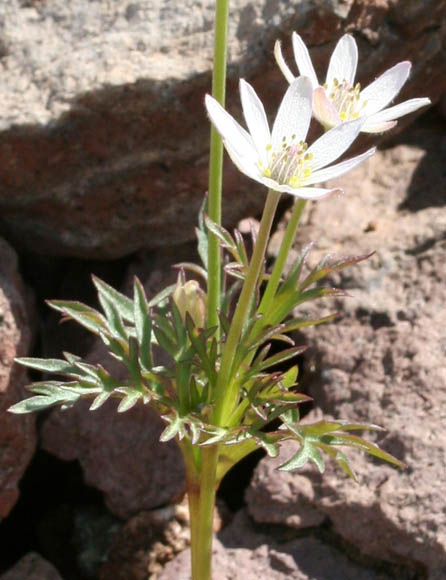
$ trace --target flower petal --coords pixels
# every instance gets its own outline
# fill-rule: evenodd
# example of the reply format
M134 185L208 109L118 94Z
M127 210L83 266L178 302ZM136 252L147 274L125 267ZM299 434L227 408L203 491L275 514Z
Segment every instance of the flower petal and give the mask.
M287 184L279 184L275 181L266 177L262 177L257 181L260 181L270 189L282 193L286 193L305 199L316 199L321 198L333 193L344 191L340 188L329 189L325 188L305 187L292 187Z
M259 155L259 158L266 166L268 162L267 151L266 147L271 143L271 136L266 115L263 105L252 86L241 78L240 83L240 94L245 120L254 143Z
M206 95L205 102L208 114L215 127L222 137L226 144L230 145L231 148L240 154L247 155L257 158L257 153L252 138L246 130L241 127L237 121L210 95Z
M328 98L323 87L320 87L313 92L313 112L316 119L326 128L331 128L339 125L342 121L336 108Z
M335 78L341 83L345 80L349 85L353 85L357 68L358 56L358 51L356 43L353 37L346 33L338 42L331 56L328 68L326 80L328 87L331 87Z
M291 143L293 135L295 141L305 140L310 122L312 113L312 98L313 90L310 80L306 77L299 77L291 83L286 92L279 108L272 131L272 141L273 149L276 150L280 148L284 137L288 144Z
M397 105L385 109L367 118L362 128L362 131L367 131L369 125L373 125L380 123L397 119L405 115L415 111L422 107L430 104L431 102L429 98L415 98L403 102Z
M351 144L359 133L364 120L360 119L343 123L325 133L311 145L306 153L313 154L313 158L309 165L313 172L320 168L324 167L342 155Z
M360 163L375 153L376 148L372 148L367 151L359 155L329 167L313 172L310 177L302 181L306 185L310 185L316 183L321 183L340 176L350 171Z
M314 90L319 86L319 84L308 50L301 37L295 32L293 32L292 37L292 41L295 60L299 71L300 75L308 77L312 84Z
M382 133L387 131L391 129L396 126L398 122L396 121L391 121L381 122L374 124L368 125L364 124L361 129L361 132L374 134L377 133Z
M281 71L284 75L287 81L291 84L296 77L295 77L286 63L281 50L281 43L277 40L274 47L274 55L277 63Z
M361 115L368 116L381 110L391 102L399 92L409 76L411 65L410 61L403 61L386 71L360 93L360 105L362 107Z
M234 164L239 170L250 178L262 183L262 175L259 168L258 163L258 158L253 156L247 151L241 152L233 148L228 142L224 140L225 147L229 156Z

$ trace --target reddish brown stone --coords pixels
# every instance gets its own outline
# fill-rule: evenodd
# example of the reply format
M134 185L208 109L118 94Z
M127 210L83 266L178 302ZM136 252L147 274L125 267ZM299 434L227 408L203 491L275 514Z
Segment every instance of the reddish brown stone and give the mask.
M173 10L166 0L143 0L124 9L119 0L88 7L88 30L84 26L86 3L82 0L74 0L68 5L61 0L24 6L17 0L5 5L4 19L10 29L2 59L5 71L1 81L4 111L0 147L0 191L1 229L19 246L42 253L114 259L142 248L153 248L180 243L193 238L198 208L207 189L207 166L209 126L202 100L210 85L214 2L206 1L200 9ZM425 95L438 102L445 89L444 30L437 24L445 20L444 2L388 1L301 2L297 11L290 5L272 0L257 2L241 0L232 3L229 43L230 62L228 91L228 110L241 117L237 85L239 74L255 83L271 119L287 86L273 59L273 45L277 37L284 41L284 54L291 54L291 30L300 32L309 46L318 71L325 71L336 40L347 30L359 40L360 55L359 80L365 84L398 61L410 58L415 62L411 77L398 99ZM259 214L266 196L262 187L243 176L228 162L225 177L224 221L233 226L242 216Z
M0 238L0 520L6 517L19 497L18 484L33 454L36 441L34 424L35 420L33 416L16 416L7 412L8 408L23 397L24 393L23 387L28 381L25 369L14 363L14 357L27 355L31 336L23 284L17 270L17 258L15 252L4 240Z

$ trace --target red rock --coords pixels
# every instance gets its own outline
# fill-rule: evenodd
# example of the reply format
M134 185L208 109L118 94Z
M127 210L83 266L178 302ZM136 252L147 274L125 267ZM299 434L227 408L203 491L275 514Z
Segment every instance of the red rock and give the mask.
M0 520L6 517L16 502L19 496L18 484L33 454L36 442L35 427L35 418L31 416L17 416L6 412L8 408L23 397L24 393L23 387L28 381L25 369L14 363L14 357L27 355L31 337L28 315L23 285L17 270L17 258L15 252L4 240L0 238Z
M377 254L357 267L348 269L331 280L353 296L335 302L333 309L342 312L339 320L329 325L317 327L306 333L306 342L314 346L308 354L318 371L309 392L318 407L314 414L383 425L389 432L380 441L381 445L406 463L408 469L401 471L348 452L361 485L355 484L329 463L323 476L308 470L296 473L295 486L305 477L313 484L314 496L312 507L330 519L336 532L366 555L394 562L403 562L436 580L446 577L446 513L444 509L445 451L446 375L443 362L446 354L444 268L446 216L444 209L444 135L434 118L431 123L412 128L404 137L408 144L399 144L378 154L344 180L345 196L314 205L310 221L303 228L301 241L317 240L319 254L331 251L358 255L375 248ZM262 497L271 514L262 513L262 521L278 522L277 510L283 505L273 494L282 485L288 485L289 474L273 472L273 467L264 461L258 468L248 499L251 513L257 514L256 497ZM287 523L286 510L281 522ZM297 504L296 517L302 512Z
M207 188L209 125L203 106L203 96L210 88L212 54L214 1L208 0L198 9L173 10L166 0L141 0L124 10L120 0L111 0L105 5L88 4L88 16L82 0L37 2L25 7L15 0L5 5L4 18L8 31L1 56L5 71L0 82L3 106L0 151L0 204L2 211L2 229L16 244L35 252L96 258L117 258L137 250L181 243L194 237L197 212ZM283 40L286 55L291 51L290 31L296 30L305 36L318 70L325 70L335 43L345 30L356 35L360 46L360 82L366 83L400 60L414 59L412 75L399 99L426 95L436 103L445 92L444 31L439 25L444 19L444 2L388 1L300 2L298 11L291 5L273 0L233 2L229 32L229 61L228 108L240 118L240 104L236 86L240 74L254 83L271 118L287 86L272 57L275 39ZM230 227L247 215L258 215L264 204L265 192L228 163L225 178L224 222Z
M31 552L19 560L13 567L0 577L0 580L62 580L62 579L57 570L48 562L37 553Z

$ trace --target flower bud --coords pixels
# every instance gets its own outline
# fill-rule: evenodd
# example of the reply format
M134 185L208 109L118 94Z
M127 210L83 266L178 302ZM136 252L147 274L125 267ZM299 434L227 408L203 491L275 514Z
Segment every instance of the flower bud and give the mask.
M176 306L177 307L183 321L185 321L186 314L188 312L197 328L204 328L205 325L206 315L207 295L201 288L198 282L194 280L192 280L182 283L178 282L172 296Z

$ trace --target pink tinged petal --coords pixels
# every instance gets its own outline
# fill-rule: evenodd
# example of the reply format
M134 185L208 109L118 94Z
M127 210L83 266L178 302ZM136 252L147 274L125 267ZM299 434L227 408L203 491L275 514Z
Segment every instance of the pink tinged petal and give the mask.
M292 39L293 48L295 60L299 71L300 75L305 76L309 78L314 90L319 86L319 84L308 50L301 37L295 32L293 32Z
M359 107L362 106L361 115L368 116L381 110L389 104L397 95L406 81L410 73L411 65L410 61L403 61L386 71L379 77L362 91L361 90Z
M286 63L282 53L280 41L276 41L274 48L274 55L277 63L281 71L285 77L287 81L291 84L295 78L292 72Z
M240 93L244 117L255 146L259 154L259 158L266 166L268 162L267 147L271 142L271 136L266 115L263 105L252 86L241 78L240 83Z
M272 145L274 150L281 148L283 136L289 145L292 141L298 142L301 140L305 140L312 115L312 99L313 91L311 83L309 79L305 77L298 77L288 88L282 101L277 114L272 131Z
M320 87L313 92L313 112L315 117L324 127L329 128L339 125L342 121L336 108L328 98L325 91L322 87Z
M373 125L389 121L392 121L417 110L422 107L429 105L431 102L429 98L416 98L402 102L399 104L385 109L367 118L362 128L362 131L367 131L369 125Z
M308 149L307 154L312 154L313 158L307 165L314 171L327 165L342 155L346 149L350 146L359 133L364 120L359 118L358 120L343 123L325 133Z
M371 156L376 152L376 148L372 148L364 153L329 167L313 172L310 177L302 181L306 185L310 185L316 183L320 183L343 175L351 170L363 161Z
M345 80L351 85L353 86L357 67L358 57L358 51L356 43L353 37L346 33L338 42L331 56L328 68L326 80L327 85L331 87L335 78L341 83Z
M386 131L390 130L396 126L398 122L396 121L391 121L383 122L375 124L366 124L361 128L361 132L374 134L378 133L382 133Z
M229 145L231 149L236 151L241 155L256 158L258 157L252 138L247 131L240 126L230 114L226 112L224 108L210 95L206 95L205 102L208 114L215 127L225 141L225 145Z

